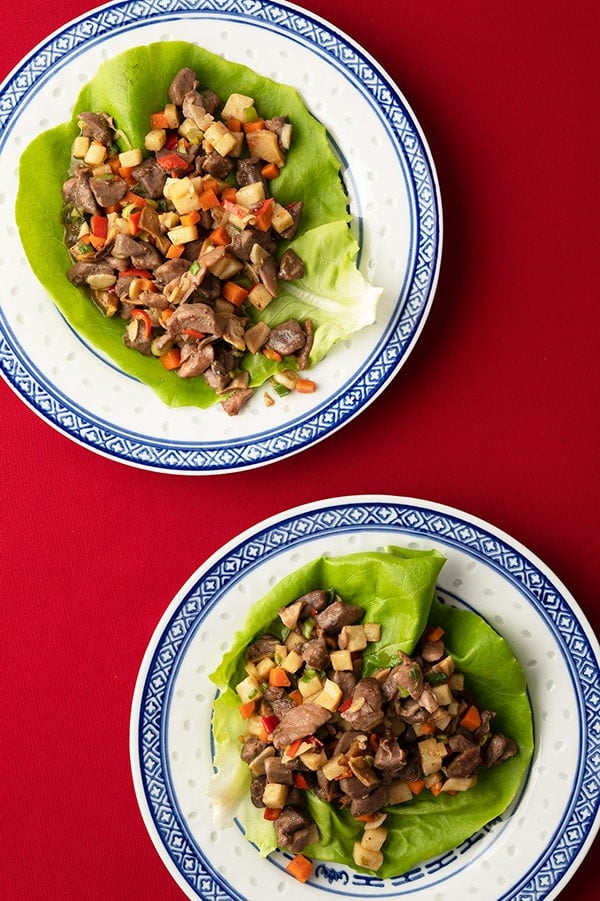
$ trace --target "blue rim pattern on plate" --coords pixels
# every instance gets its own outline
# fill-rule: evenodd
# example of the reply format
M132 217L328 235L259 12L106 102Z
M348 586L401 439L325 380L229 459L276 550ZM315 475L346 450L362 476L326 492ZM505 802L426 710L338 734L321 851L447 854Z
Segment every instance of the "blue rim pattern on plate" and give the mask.
M505 536L457 511L405 499L359 499L345 498L289 512L231 545L225 554L218 555L181 600L163 630L143 678L137 726L137 754L145 800L157 832L172 863L199 897L241 897L212 868L189 834L178 809L170 778L165 746L171 691L187 646L206 617L227 591L258 565L308 541L337 533L363 531L387 531L439 542L479 560L509 581L535 610L555 636L571 677L579 714L581 751L572 795L564 810L560 827L517 884L510 887L497 901L538 901L549 896L569 874L596 823L600 806L600 783L597 772L600 755L600 729L597 722L600 703L600 672L594 651L583 626L566 597L539 566ZM424 874L442 873L444 867L482 834L455 851L388 883L406 893ZM357 885L384 886L383 881L356 873Z
M387 125L401 158L414 211L415 233L407 286L403 286L386 332L366 363L330 402L274 431L256 437L224 442L159 441L107 422L85 410L58 391L21 350L0 312L0 370L10 385L43 418L60 431L91 450L132 465L178 473L211 473L237 470L272 462L310 446L345 425L379 394L404 363L427 317L437 282L441 250L441 209L434 167L419 128L396 86L359 46L327 23L298 8L262 0L142 0L136 3L118 2L97 10L66 26L37 49L7 80L0 96L0 150L22 107L56 69L88 46L101 43L117 33L130 30L137 25L182 17L209 15L249 22L276 31L331 59L350 81L357 85Z

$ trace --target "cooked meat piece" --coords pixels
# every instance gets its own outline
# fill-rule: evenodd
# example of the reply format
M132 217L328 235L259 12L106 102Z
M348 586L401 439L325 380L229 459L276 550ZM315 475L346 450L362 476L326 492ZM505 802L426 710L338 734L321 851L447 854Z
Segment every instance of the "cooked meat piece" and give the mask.
M136 323L131 332L128 326L123 335L124 344L131 349L135 350L144 355L151 356L152 352L151 348L152 338L145 335L145 330L138 321L132 319L130 324Z
M190 268L190 261L180 259L169 259L154 270L154 279L158 287L164 287L175 278L179 278L185 272Z
M277 268L274 258L269 255L262 263L258 270L259 279L272 297L276 297L278 293Z
M267 780L265 775L253 776L250 788L250 797L253 805L258 808L264 808L265 805L262 799Z
M104 178L99 178L91 176L89 184L93 194L99 205L103 207L109 207L114 206L121 200L128 190L127 182L123 179L118 177Z
M199 375L207 370L214 360L214 350L211 343L185 343L181 349L181 363L177 371L178 378L191 378Z
M221 283L218 277L208 271L197 288L195 294L196 298L205 302L214 300L219 297L221 289Z
M330 592L318 589L309 592L297 599L297 602L302 602L302 611L299 617L304 618L314 616L322 611L328 605L330 598Z
M158 199L162 196L165 184L168 174L156 161L155 157L149 157L140 164L132 169L132 175L135 180L142 188L149 198L154 199Z
M446 772L449 777L467 777L472 775L476 770L480 763L481 755L479 747L475 746L460 753L446 765Z
M203 376L209 386L219 393L223 391L231 380L231 376L229 371L220 360L215 360L211 366L203 373Z
M257 229L249 225L241 231L234 233L229 249L239 259L243 261L249 261L253 245L258 244L268 253L273 254L276 248L275 242L268 234Z
M396 777L406 764L407 758L406 751L399 747L398 741L389 737L385 737L380 740L374 759L374 766L378 769L384 771L386 776L390 778Z
M99 213L99 207L90 186L90 172L86 167L80 166L73 171L73 176L64 183L62 191L65 202L71 205L81 212L93 215Z
M291 355L302 348L306 341L306 335L299 322L295 319L291 319L273 328L267 342L266 346L283 356Z
M372 789L365 785L353 775L348 777L338 780L340 791L350 799L361 799L368 796Z
M212 123L212 116L206 109L202 96L195 90L189 90L183 99L182 110L184 116L193 121L202 131Z
M80 261L75 263L69 270L67 274L68 279L74 284L79 285L85 284L88 277L92 275L101 274L109 275L114 273L113 267L108 263L102 260L92 260L90 261Z
M491 722L495 716L495 712L487 710L482 710L480 713L481 721L481 725L475 730L471 734L473 741L477 744L482 745L491 730Z
M421 778L422 774L422 769L419 755L416 751L413 756L409 756L406 766L398 773L398 777L403 781L407 781L409 782Z
M330 604L321 612L316 616L317 624L322 631L329 634L338 634L344 626L358 623L360 619L364 616L364 610L361 606L347 604L339 599Z
M370 730L383 720L382 700L382 693L380 684L375 678L367 677L360 680L357 684L352 697L352 702L349 708L344 711L339 715L355 729L360 730Z
M292 217L294 223L291 225L280 234L280 237L285 240L291 240L295 235L298 229L303 209L304 203L301 201L288 204L286 208Z
M91 139L99 142L105 146L110 146L113 140L113 130L111 127L109 118L104 114L85 111L78 114L77 119L82 135Z
M260 740L258 737L249 735L245 739L241 753L242 760L247 763L249 763L257 757L263 750L269 746L268 744Z
M224 411L230 416L238 415L243 406L247 403L254 393L252 388L248 388L244 389L238 389L234 391L220 403Z
M375 813L380 810L387 804L388 794L388 787L383 784L377 787L369 794L361 798L354 798L351 803L350 810L352 816L357 817Z
M394 708L398 716L406 723L412 724L417 723L421 723L428 719L429 715L425 709L420 704L417 700L411 698L403 699L399 693L394 699Z
M360 750L366 749L367 738L363 733L355 730L347 730L349 731L339 733L338 739L334 748L332 756L336 756L350 752L353 754L359 753Z
M275 636L271 635L264 635L249 646L246 650L245 656L246 662L250 662L254 663L268 657L273 657L277 647L280 643L279 639Z
M204 334L219 335L217 323L214 311L210 306L202 303L182 303L168 319L167 326L167 333L173 338L183 334L186 329L192 329Z
M338 684L342 691L342 704L353 694L356 684L356 679L352 672L346 671L337 671L333 673L332 680L337 684Z
M321 638L308 640L301 648L301 655L306 665L318 670L325 670L329 663L329 651L325 640Z
M430 714L435 713L439 708L439 704L434 694L429 688L425 687L419 697L419 704Z
M113 254L118 257L124 259L131 258L134 256L139 256L143 254L145 249L145 243L123 232L118 232L115 238L113 249Z
M421 654L423 660L429 663L435 663L443 658L445 651L445 646L443 641L439 640L440 641L428 642L423 646Z
M518 751L518 746L513 740L500 733L494 733L489 742L484 748L482 752L482 765L488 767L494 766L514 756Z
M240 187L264 181L261 172L264 163L256 157L252 156L238 161L236 169L236 175L237 181Z
M286 849L293 853L300 853L307 844L311 831L312 821L307 813L295 806L286 805L278 818L274 823L277 835L278 846Z
M459 733L450 737L448 741L448 749L454 753L461 753L475 747L474 743L471 739L464 735Z
M281 257L277 274L278 279L287 281L301 279L304 275L304 263L292 248L288 248Z
M274 714L281 720L285 712L296 706L295 702L291 699L284 689L279 687L269 686L266 690L263 696L269 703Z
M265 120L265 127L270 130L277 134L280 139L281 135L283 126L287 124L289 120L287 116L276 116Z
M273 743L276 749L282 749L295 740L313 735L317 730L331 719L332 713L319 705L307 703L303 703L286 712L273 732Z
M202 160L201 167L202 171L211 175L216 178L221 179L226 179L234 166L231 160L223 156L216 151L212 151Z
M315 794L324 801L331 802L340 796L340 790L337 782L333 780L328 780L321 769L316 772L317 778L317 785L315 789Z
M218 314L216 318L218 330L223 339L237 349L241 351L245 350L244 331L245 320L236 314Z
M398 694L404 697L409 696L418 700L423 690L423 674L419 664L400 651L400 663L393 667L386 679L383 685L383 692L384 696L388 701Z
M203 105L209 114L213 115L221 105L221 97L213 91L209 89L205 89L200 92Z
M305 320L304 324L304 328L306 335L306 341L302 349L298 352L297 357L299 369L303 370L307 367L314 340L314 334L312 322L311 320Z
M292 767L282 761L281 756L274 756L269 758L265 762L265 773L268 783L276 783L289 786L293 785L293 771Z
M170 84L168 91L168 97L170 101L178 106L182 106L185 95L190 91L194 91L198 83L195 72L188 67L184 67L177 72Z

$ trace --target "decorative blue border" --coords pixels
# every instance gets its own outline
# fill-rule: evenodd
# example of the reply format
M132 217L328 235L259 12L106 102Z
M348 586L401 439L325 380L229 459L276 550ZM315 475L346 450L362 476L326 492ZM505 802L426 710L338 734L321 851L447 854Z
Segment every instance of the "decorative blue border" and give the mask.
M116 33L132 29L141 22L166 21L178 16L199 17L210 15L225 19L239 19L280 32L331 60L374 106L397 144L414 210L416 234L407 285L402 287L388 331L361 371L325 406L258 438L219 442L159 442L99 419L57 391L18 347L0 312L0 370L13 389L42 417L59 430L95 452L135 466L175 473L205 474L234 471L273 462L312 445L346 424L377 396L403 364L427 316L436 284L441 252L441 207L434 167L419 128L393 82L354 42L326 23L297 8L265 0L140 0L111 3L64 27L36 50L7 80L0 95L0 148L32 91L37 91L51 73L90 44L101 43Z
M540 901L551 893L569 873L595 825L600 807L600 780L598 773L600 758L600 673L597 658L586 633L566 598L538 566L483 523L477 524L459 514L405 502L345 499L327 502L317 508L291 512L238 542L206 570L178 606L164 628L143 679L138 722L138 759L145 798L152 821L174 866L200 898L239 898L218 873L214 872L189 835L170 782L169 762L165 752L171 690L187 647L204 619L232 586L267 559L276 557L283 551L335 532L381 531L435 540L480 560L513 584L536 610L555 635L568 668L578 704L580 754L574 792L565 809L560 829L521 880L502 896L502 901ZM467 845L387 883L400 891L390 893L393 897L410 891L426 873L442 872L444 867L466 849ZM380 885L384 889L384 881L354 873L353 887Z

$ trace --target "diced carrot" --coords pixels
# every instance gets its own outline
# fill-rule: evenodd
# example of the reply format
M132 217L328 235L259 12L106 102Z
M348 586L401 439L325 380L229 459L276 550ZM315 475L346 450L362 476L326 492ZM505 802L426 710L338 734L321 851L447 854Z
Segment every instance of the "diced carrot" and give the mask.
M281 354L269 347L265 347L262 352L266 358L277 362L281 362L282 358Z
M132 167L126 167L120 166L118 169L118 173L120 177L124 179L129 185L133 185L135 183L135 179L132 173Z
M316 389L316 383L312 380L303 378L299 378L296 382L296 390L302 393L313 393Z
M303 703L303 697L299 689L296 689L288 693L288 697L293 700L295 705L298 706Z
M231 243L231 237L224 226L220 226L212 231L209 236L209 239L212 244L219 246L225 246Z
M236 306L241 306L248 294L248 290L242 286L232 281L227 281L223 286L221 292L224 298Z
M218 197L213 188L209 188L204 190L203 190L198 199L202 210L206 211L218 206L220 202Z
M171 244L166 253L166 257L170 259L175 259L180 257L183 253L185 248L185 244L175 245Z
M370 823L375 821L375 819L381 814L374 814L364 814L354 817L354 819L360 822Z
M268 821L274 821L278 819L281 814L281 810L277 808L266 808L263 815L264 819Z
M119 175L119 171L121 167L119 158L118 153L114 155L109 157L107 161L108 165L110 166L111 170L114 175Z
M205 336L205 334L196 329L192 328L187 328L182 331L182 333L190 337L194 338L198 340L202 340Z
M443 789L443 782L439 782L431 785L430 790L434 797L438 797L442 793Z
M285 868L287 872L298 880L303 883L307 882L312 872L312 862L302 855L298 853Z
M152 114L149 117L150 125L152 129L169 129L169 121L163 110Z
M242 122L238 119L232 116L228 118L226 123L229 131L233 133L238 133L242 131Z
M251 700L239 706L239 712L243 719L247 719L254 713L256 704L255 700Z
M159 358L164 368L169 371L176 369L181 365L181 353L179 347L173 347Z
M470 731L473 731L481 725L481 719L477 706L471 705L460 720L460 725Z
M186 226L192 226L196 224L200 221L200 215L197 210L193 210L188 213L180 215L180 221L181 225Z
M266 744L271 743L272 743L272 740L266 730L266 729L262 728L258 736L259 739Z
M147 203L146 199L138 195L131 191L127 191L123 198L121 199L120 204L123 208L131 204L142 207Z
M272 180L278 177L280 173L280 170L276 163L272 162L262 167L261 172L263 177L268 180Z
M273 198L266 198L253 212L255 219L255 223L256 227L265 232L269 230L272 222L274 211L274 207Z
M425 637L426 641L430 642L434 642L438 641L443 637L444 633L444 629L438 626L431 629L425 633Z
M406 783L409 788L413 794L417 795L424 790L426 784L424 779L419 779L417 780L409 781Z
M263 130L265 128L265 124L264 119L259 118L251 122L247 122L243 123L243 128L245 133L255 132L259 130Z
M86 238L87 243L91 244L96 250L102 250L106 242L106 239L93 234L88 234Z
M430 722L423 722L419 727L420 733L423 735L430 735L434 733L435 729L435 725Z
M279 687L289 687L291 683L288 675L282 667L274 666L269 672L269 676L268 680L270 686Z
M162 311L160 318L162 323L166 323L169 318L173 315L174 311L174 309L169 307Z
M228 186L222 190L221 195L222 201L228 201L234 203L236 202L237 194L237 189L233 186Z

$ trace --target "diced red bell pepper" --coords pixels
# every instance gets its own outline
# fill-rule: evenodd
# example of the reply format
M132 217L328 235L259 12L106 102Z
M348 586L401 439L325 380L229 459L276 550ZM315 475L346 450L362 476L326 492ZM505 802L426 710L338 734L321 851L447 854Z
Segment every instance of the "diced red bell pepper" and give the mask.
M263 726L267 734L272 733L279 723L279 718L274 715L269 715L267 716L262 716L261 718Z
M176 171L184 171L189 168L189 164L179 154L172 152L163 155L157 158L158 164L165 170L169 172Z
M97 237L105 239L107 237L108 229L108 221L107 217L99 215L92 215L90 222L92 234Z
M145 329L145 338L149 338L151 334L152 324L149 316L146 310L136 308L132 310L131 317L138 319L143 322Z

